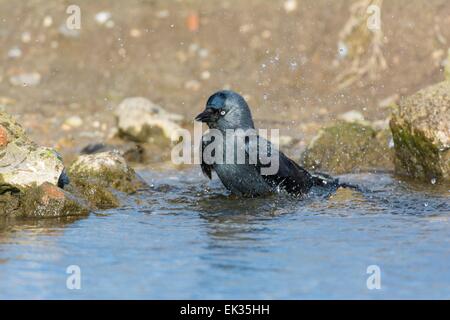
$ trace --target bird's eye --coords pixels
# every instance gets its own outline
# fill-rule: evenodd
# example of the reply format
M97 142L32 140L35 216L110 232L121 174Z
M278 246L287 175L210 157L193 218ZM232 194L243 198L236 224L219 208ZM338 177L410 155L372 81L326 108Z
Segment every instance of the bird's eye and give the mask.
M223 109L221 112L220 110L220 115L224 116L226 113L225 109L224 111Z

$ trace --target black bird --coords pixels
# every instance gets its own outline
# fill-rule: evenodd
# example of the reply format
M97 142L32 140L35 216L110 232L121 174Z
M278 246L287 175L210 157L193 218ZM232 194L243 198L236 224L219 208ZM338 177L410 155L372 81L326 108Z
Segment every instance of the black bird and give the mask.
M241 129L250 131L255 130L250 109L243 97L232 91L225 90L214 93L207 101L205 110L194 119L206 123L210 130L202 136L200 147L201 168L204 174L210 179L214 170L226 188L236 195L252 197L284 191L292 195L299 196L305 195L314 186L326 186L331 187L348 186L343 184L339 184L338 180L326 175L317 176L311 174L274 147L271 142L257 135L255 139L245 138L244 143L233 145L235 151L244 149L245 155L245 162L238 162L235 155L231 162L226 160L227 147L236 137L227 136L226 132ZM216 137L209 132L214 131L222 133L224 142L218 144L223 146L223 161L209 162L205 160L204 152ZM269 167L267 163L262 161L263 155L267 158L278 156L278 171L268 174L263 174L261 169ZM252 149L258 152L256 161L249 161ZM261 148L265 153L261 155Z

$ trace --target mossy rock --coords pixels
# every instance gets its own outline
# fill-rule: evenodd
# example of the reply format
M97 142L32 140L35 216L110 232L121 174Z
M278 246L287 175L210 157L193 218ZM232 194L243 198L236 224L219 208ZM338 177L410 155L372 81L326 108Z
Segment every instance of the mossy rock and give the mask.
M120 192L129 195L135 193L139 190L147 187L146 183L140 179L132 168L128 166L124 158L115 152L110 151L89 155L82 155L72 164L68 170L72 185L96 208L101 209L106 209L120 206L118 194Z
M125 99L115 108L114 113L116 119L119 137L128 140L140 143L148 142L168 146L171 142L172 136L176 134L181 128L179 124L183 119L181 115L170 113L160 106L143 97L131 97Z
M9 191L25 190L34 185L41 185L47 182L56 185L63 186L66 182L64 171L64 166L61 157L55 150L48 148L39 146L29 139L26 134L24 129L15 121L15 119L6 113L0 111L0 194Z
M87 200L93 209L99 209L103 210L120 207L120 203L119 199L116 193L110 188L101 183L96 179L72 177L71 180L71 185L67 188L70 192L74 194L78 194Z
M306 168L318 171L323 171L338 174L366 171L381 170L393 170L393 151L389 146L389 141L391 138L389 130L377 130L365 124L340 121L335 124L321 130L304 152L302 158L303 164Z
M0 112L0 126L4 128L6 130L7 134L8 142L15 142L20 145L24 143L30 143L31 141L26 134L25 130L22 127L15 119L15 118L5 112Z
M29 218L49 218L75 216L85 216L89 214L90 210L86 202L79 198L49 183L45 183L41 185L29 187L21 192L10 192L0 195L0 216L8 217Z
M395 165L396 173L425 181L437 181L446 182L450 181L450 81L446 81L429 87L418 92L412 96L401 99L399 103L394 109L390 123L395 145Z

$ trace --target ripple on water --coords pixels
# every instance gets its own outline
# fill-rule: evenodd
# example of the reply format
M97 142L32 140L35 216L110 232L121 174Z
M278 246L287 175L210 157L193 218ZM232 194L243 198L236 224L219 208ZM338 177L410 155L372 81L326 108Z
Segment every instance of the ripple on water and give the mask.
M84 219L52 219L11 224L0 220L0 298L211 298L434 298L450 298L450 238L449 225L450 209L448 188L436 185L422 185L396 179L386 174L360 174L342 176L342 180L362 185L366 190L363 194L344 188L331 195L315 189L305 200L282 195L251 199L242 199L228 194L217 179L209 182L196 170L180 171L140 171L141 175L152 185L147 195L132 199L122 208L96 213ZM82 271L82 290L76 292L66 289L66 267L73 264L79 265ZM369 291L366 286L366 268L372 264L380 265L382 273L382 291Z

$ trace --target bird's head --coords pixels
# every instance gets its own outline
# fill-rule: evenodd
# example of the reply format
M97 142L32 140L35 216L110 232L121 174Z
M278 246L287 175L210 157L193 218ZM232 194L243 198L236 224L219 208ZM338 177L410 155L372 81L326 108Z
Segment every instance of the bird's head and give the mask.
M254 125L249 107L242 96L232 91L225 90L214 93L209 99L206 104L205 110L196 117L195 120L205 122L209 128L213 128L221 130L232 129L253 129Z

